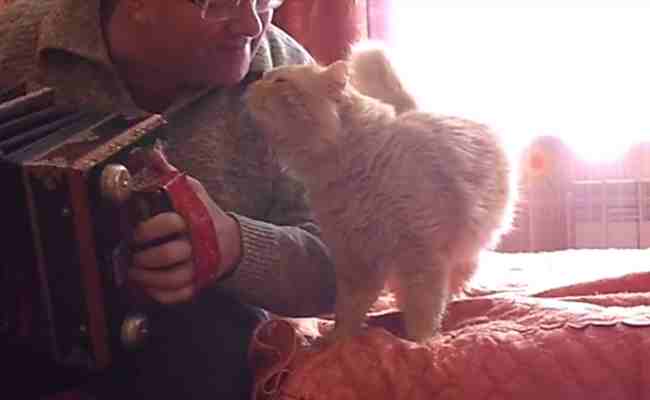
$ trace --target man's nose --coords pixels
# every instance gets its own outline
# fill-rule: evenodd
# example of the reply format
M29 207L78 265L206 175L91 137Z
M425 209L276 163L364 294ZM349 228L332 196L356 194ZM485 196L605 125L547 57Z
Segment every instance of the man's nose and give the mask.
M250 37L256 37L260 35L263 29L261 20L254 6L255 1L242 1L237 10L238 14L236 19L231 22L230 30L234 33L238 35Z

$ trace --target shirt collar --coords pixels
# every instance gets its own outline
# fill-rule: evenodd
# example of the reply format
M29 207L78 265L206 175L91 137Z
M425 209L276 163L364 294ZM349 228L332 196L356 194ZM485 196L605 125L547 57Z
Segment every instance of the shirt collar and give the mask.
M44 50L54 49L67 51L106 67L112 70L113 67L106 44L101 25L100 10L100 0L59 0L55 4L51 13L45 17L42 23L38 43L37 53L40 58Z
M251 65L250 71L259 73L260 72L265 72L273 67L272 55L270 46L269 41L266 34L260 39L260 44L253 58ZM269 26L269 30L274 29L274 26Z

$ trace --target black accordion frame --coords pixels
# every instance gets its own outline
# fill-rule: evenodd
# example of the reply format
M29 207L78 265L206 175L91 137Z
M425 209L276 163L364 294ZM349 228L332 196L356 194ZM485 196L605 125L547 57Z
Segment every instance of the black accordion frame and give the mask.
M114 251L122 239L116 223L116 207L101 196L100 175L108 164L121 164L134 148L151 145L164 135L169 126L166 117L157 114L129 119L119 114L73 109L56 105L54 89L48 88L28 92L24 84L10 88L0 89L0 178L5 188L0 199L0 207L5 213L3 255L0 259L0 351L4 356L7 367L29 374L52 375L44 381L66 382L59 371L73 371L76 377L101 371L128 352L120 336L125 317L132 307L117 281L113 263ZM188 101L202 97L203 93Z

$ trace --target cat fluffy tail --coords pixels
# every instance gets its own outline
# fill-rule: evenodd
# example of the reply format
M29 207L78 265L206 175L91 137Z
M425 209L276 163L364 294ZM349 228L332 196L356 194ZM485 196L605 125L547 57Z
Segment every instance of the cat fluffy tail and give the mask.
M405 88L390 58L387 50L380 43L372 41L361 41L352 46L349 59L351 70L351 83L361 93L367 96L375 98L393 106L397 114L417 109L417 105L415 99Z

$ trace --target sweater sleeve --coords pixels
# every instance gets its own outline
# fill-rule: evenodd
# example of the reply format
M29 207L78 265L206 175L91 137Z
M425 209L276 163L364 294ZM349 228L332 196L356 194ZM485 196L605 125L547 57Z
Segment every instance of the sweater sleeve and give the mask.
M316 234L310 232L316 226L308 223L293 225L278 225L248 218L240 215L232 214L240 224L242 236L242 260L232 275L221 283L224 289L236 293L239 298L248 303L257 305L277 314L292 317L303 317L314 316L332 311L335 297L335 283L332 265L326 248Z

